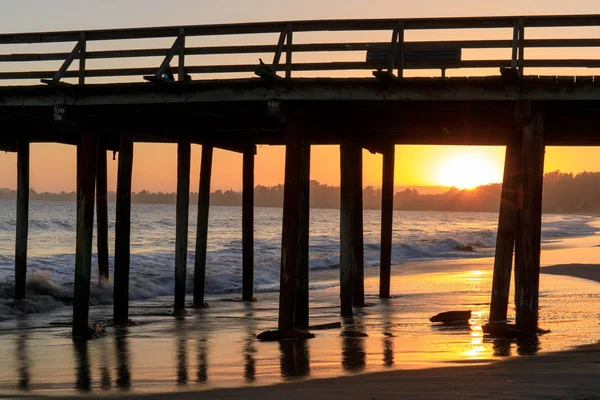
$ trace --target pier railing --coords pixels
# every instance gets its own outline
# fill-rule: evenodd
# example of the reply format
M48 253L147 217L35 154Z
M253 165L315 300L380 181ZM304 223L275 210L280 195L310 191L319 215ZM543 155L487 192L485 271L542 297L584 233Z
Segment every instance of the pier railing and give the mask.
M465 18L349 20L298 21L124 29L6 34L0 35L0 80L40 80L48 84L86 83L86 78L103 78L102 83L130 81L140 81L142 77L149 81L162 83L183 82L236 74L249 78L257 75L265 79L288 79L298 76L298 72L331 72L331 77L345 77L343 71L360 71L368 77L371 71L380 78L402 78L407 70L440 69L444 78L446 69L495 69L494 74L518 78L523 75L526 68L600 68L600 58L567 58L568 51L556 58L525 58L525 50L537 48L571 49L592 48L595 53L600 47L600 34L595 38L544 38L526 39L526 33L529 28L588 27L600 27L600 15L576 15L572 16L532 16ZM323 32L353 32L347 36L369 39L376 32L380 37L387 32L392 39L387 41L350 41L294 43L294 34L313 33L308 37L313 38ZM498 39L443 40L446 31L457 30L492 29L507 29L512 35ZM73 42L72 52L9 52L11 45L20 45L19 50L34 44L63 44ZM460 51L468 49L502 49L510 56L490 59L463 59ZM116 42L141 40L145 45L150 40L168 40L173 39L171 47L122 49ZM405 32L440 30L435 41L405 41ZM218 37L217 41L226 41L229 45L209 46L193 46L189 39L197 37ZM223 56L220 63L211 65L190 61L190 56L200 55ZM271 44L247 43L259 34L269 34L278 39ZM256 55L256 62L237 64L229 63L234 55ZM110 63L110 68L88 68L87 60L103 60ZM145 66L123 67L124 59L139 59L146 58ZM45 62L63 62L58 69L38 70ZM295 62L294 57L302 53L313 53L308 62ZM354 52L354 60L340 60L339 54ZM89 50L89 44L102 42L103 50ZM39 63L36 69L28 68L32 63ZM258 55L270 57L259 61Z

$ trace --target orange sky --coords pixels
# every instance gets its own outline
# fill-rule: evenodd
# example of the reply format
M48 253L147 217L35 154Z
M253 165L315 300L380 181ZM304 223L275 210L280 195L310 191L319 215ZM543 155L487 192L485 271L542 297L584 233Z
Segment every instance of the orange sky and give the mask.
M0 21L1 32L14 32L213 23L306 19L345 18L367 18L508 15L600 13L600 3L596 0L573 0L567 3L556 0L507 0L500 2L465 0L444 1L436 0L405 1L401 0L327 0L286 1L282 0L221 0L217 2L204 2L192 0L174 0L167 3L158 0L130 1L107 0L100 2L68 0L57 0L43 5L37 0L20 0L3 6ZM396 185L407 186L440 185L440 171L447 161L461 154L474 158L490 160L493 180L501 180L504 149L497 147L478 147L398 146L396 160ZM70 191L75 189L75 149L69 146L35 143L32 147L31 186L39 191ZM174 145L136 144L135 151L133 190L175 191L176 150ZM567 172L600 171L600 150L592 148L547 148L546 171L561 170ZM241 185L241 155L219 150L214 155L213 189L239 189ZM256 184L271 185L283 182L283 149L279 147L260 146L256 159ZM311 178L332 185L339 185L339 150L333 146L313 146ZM16 188L16 155L0 153L0 187ZM364 152L364 186L381 184L381 157ZM331 34L325 38L299 34L294 36L295 42L357 40L357 33ZM480 39L510 36L510 31L497 30L487 33L480 30L455 32L450 39L476 36ZM47 44L34 49L20 46L0 46L0 52L71 50L72 44L68 43L50 48ZM561 29L553 37L600 37L600 29ZM193 145L191 189L197 191L201 147ZM505 53L465 50L464 58L504 57ZM407 32L406 40L432 40L437 33ZM117 162L109 158L109 190L115 188ZM528 38L545 36L543 31L533 29L526 32ZM582 48L579 53L568 54L573 57L590 57L588 50ZM277 37L254 37L259 43L271 43ZM563 56L567 53L549 52L545 50L544 57ZM227 62L245 62L249 60L231 56ZM17 63L10 66L0 63L0 70L14 69ZM220 39L211 39L207 45L221 44ZM38 65L40 69L59 67L55 65ZM527 53L528 57L540 56L535 50ZM426 72L429 76L439 74L439 70ZM300 55L295 61L302 62L307 55ZM599 71L589 70L585 73L600 75ZM90 60L91 68L102 67ZM108 65L114 67L129 65L125 61L118 65ZM146 64L154 59L141 59ZM32 65L21 64L24 69ZM124 45L113 41L114 46Z

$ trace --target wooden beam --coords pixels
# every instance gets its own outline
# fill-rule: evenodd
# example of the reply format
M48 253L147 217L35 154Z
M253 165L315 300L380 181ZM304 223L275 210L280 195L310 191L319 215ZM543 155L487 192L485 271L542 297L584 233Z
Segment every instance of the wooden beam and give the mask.
M114 294L113 313L114 323L118 325L128 324L129 310L128 306L129 298L130 250L131 212L131 197L132 175L134 148L134 136L128 133L122 133L120 136L116 203L115 240L114 271Z
M106 144L104 139L100 139L98 145L98 150L96 176L96 203L97 221L96 225L97 231L97 245L98 277L100 286L109 279L109 261L108 238L108 212L107 189L107 173Z
M525 38L524 34L525 32L525 18L521 17L518 21L519 29L519 50L517 66L520 74L522 77L524 74L524 67L525 59L524 52L525 46L524 42Z
M293 49L292 51L293 39L293 28L291 23L288 23L286 29L287 32L286 37L287 42L286 51L286 55L285 78L289 80L292 76L292 72L293 68L292 61Z
M515 260L515 293L516 325L519 330L532 335L537 334L538 322L541 231L543 172L545 147L544 142L544 114L540 111L532 112L532 117L526 121L523 131L522 156L522 168L523 208L520 213L519 224L516 241Z
M180 41L178 52L178 82L182 82L186 80L185 65L185 49L186 43L185 32L184 28L181 28L178 37Z
M523 121L520 117L514 134L510 136L506 149L503 181L502 186L494 265L489 322L506 322L513 261L513 253L520 211L522 207L522 187L521 182L522 154L522 143Z
M30 175L29 171L30 167L30 143L26 140L21 140L18 142L17 165L17 210L16 233L15 256L15 300L21 300L26 298L27 258L28 232L29 200L29 193L30 187L29 183Z
M300 214L299 206L301 199L302 159L302 138L305 133L300 122L296 116L290 116L286 124L286 147L285 168L284 201L282 232L281 265L278 329L280 334L285 335L293 331L294 321L298 267L298 246L299 234L298 230Z
M310 172L311 144L306 140L302 140L302 147L301 170L301 189L299 209L300 210L298 232L298 267L294 326L298 328L309 328L309 276L310 266L309 247L310 205Z
M379 298L390 298L391 265L392 255L393 208L394 198L394 177L395 155L395 149L394 145L390 145L383 153L382 172L382 196L381 219L380 274Z
M243 277L242 298L245 301L252 301L254 298L253 294L254 282L254 164L255 160L254 147L243 152L243 183L242 206L242 249L243 253L242 262Z
M86 36L83 31L80 35L80 41L79 39L80 47L78 56L79 60L79 70L78 85L85 85L86 56L87 50L87 43Z
M202 145L202 149L198 203L197 227L195 255L194 276L194 307L205 307L205 292L206 266L208 231L211 181L213 152L213 147L209 145Z
M84 130L81 135L81 141L79 145L79 156L77 160L78 178L77 220L76 255L74 287L72 335L74 339L87 339L88 333L89 300L90 290L90 277L92 257L93 224L94 216L94 191L95 187L97 148L98 136L94 130Z
M189 190L191 149L190 142L182 139L178 144L177 188L176 221L175 267L175 298L174 309L175 315L183 315L185 311L185 296L187 268L188 223L189 213Z

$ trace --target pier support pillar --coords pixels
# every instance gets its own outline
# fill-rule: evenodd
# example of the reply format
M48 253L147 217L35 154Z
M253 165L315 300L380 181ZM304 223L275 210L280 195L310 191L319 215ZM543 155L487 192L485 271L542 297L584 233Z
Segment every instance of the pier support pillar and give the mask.
M18 141L17 168L17 210L16 233L15 262L15 299L20 300L26 298L26 281L27 259L28 226L29 204L29 189L30 143L26 140Z
M255 151L255 146L252 146L243 152L243 178L242 211L242 248L243 253L242 258L242 299L245 301L253 301L254 269L254 173Z
M532 112L530 118L526 118L523 130L522 155L522 170L523 208L520 213L519 224L517 232L515 258L515 290L516 324L517 328L525 333L536 334L538 326L539 284L540 264L541 229L543 173L545 149L543 133L544 123L544 117L542 112Z
M176 219L176 238L175 261L175 294L174 309L175 315L183 315L185 307L186 271L187 256L188 234L189 200L189 191L190 169L191 146L189 140L180 140L177 147L178 157L177 180Z
M510 137L506 147L504 171L502 187L494 266L489 322L506 322L507 316L514 248L522 199L521 171L522 165L522 124L516 124L521 127Z
M132 134L124 133L120 136L116 202L115 241L114 272L114 302L113 307L114 323L118 325L127 324L129 316L128 312L129 290L130 252L131 208L131 195L134 139Z
M381 237L379 298L390 298L391 265L392 253L393 208L394 198L394 177L395 155L395 148L393 144L383 151L382 176L382 196L381 219Z
M99 140L98 147L98 152L96 178L96 187L97 237L97 248L98 274L99 284L101 285L109 279L109 265L108 242L108 216L107 193L107 170L106 145L104 140Z
M90 280L93 232L95 183L97 159L97 151L98 137L96 132L92 130L84 130L78 146L77 169L77 218L76 251L73 309L73 318L72 335L74 339L83 339L87 337L87 329L89 310Z
M208 145L202 145L202 150L198 202L197 226L195 256L194 275L194 307L205 307L205 288L206 266L208 231L211 180L213 151L213 147Z
M295 327L302 328L308 328L309 324L309 248L310 204L310 170L311 144L306 140L302 140L301 169L301 188L299 209L298 246L298 266L296 296L295 312L294 321Z
M348 140L340 145L341 179L340 226L340 281L341 315L347 317L353 315L352 306L360 307L364 305L364 279L362 205L362 147L354 141Z
M279 310L278 329L281 336L293 331L297 282L298 264L299 225L300 213L302 173L302 143L303 137L302 126L292 117L286 122L286 145L283 218L282 233Z

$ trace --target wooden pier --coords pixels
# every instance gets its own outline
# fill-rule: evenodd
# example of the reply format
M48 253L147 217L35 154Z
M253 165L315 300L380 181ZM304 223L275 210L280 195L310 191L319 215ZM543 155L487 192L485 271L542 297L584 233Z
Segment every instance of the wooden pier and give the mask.
M490 322L506 321L514 251L516 326L522 332L535 334L538 322L542 185L545 146L600 145L600 77L570 72L575 68L600 68L600 59L525 58L528 49L600 49L600 38L565 39L552 37L556 27L600 27L600 15L561 16L303 21L59 32L0 34L0 81L11 83L0 87L0 150L18 151L18 189L14 297L21 300L26 294L29 157L29 143L54 142L77 145L77 236L73 336L85 337L88 318L94 203L97 198L99 276L102 281L108 276L106 189L106 151L119 151L114 267L114 319L117 324L128 323L131 186L134 142L176 143L178 150L174 312L184 315L187 268L190 145L202 145L202 157L194 270L194 306L203 308L212 159L214 147L243 153L243 293L243 301L254 299L254 160L257 144L286 145L285 186L282 244L279 334L284 337L309 326L308 260L310 145L340 144L341 164L340 312L343 317L352 317L355 308L364 306L364 276L362 212L362 148L383 155L380 298L389 298L393 216L394 146L399 144L492 145L507 147L491 301ZM444 38L447 31L497 29L505 35L500 39L405 41L405 32L436 31ZM365 35L365 42L304 42L303 33L352 32ZM10 52L8 45L33 46L67 42L74 44L72 52ZM507 59L480 59L466 56L467 49L506 49ZM231 45L197 47L189 44L197 37L227 38ZM139 39L173 39L172 47L139 48ZM227 64L227 55L255 56L254 64ZM267 35L274 37L273 44L249 44L247 39ZM526 39L527 31L542 27L548 38ZM220 56L224 64L201 64L201 55ZM122 58L147 63L142 67L120 67ZM384 32L391 41L368 42L371 35ZM95 60L114 63L114 68L89 68ZM43 70L30 64L57 62L57 69ZM311 62L295 62L299 55L311 55ZM529 70L550 72L546 75L526 75ZM339 59L350 53L356 60ZM104 50L90 50L99 42Z

